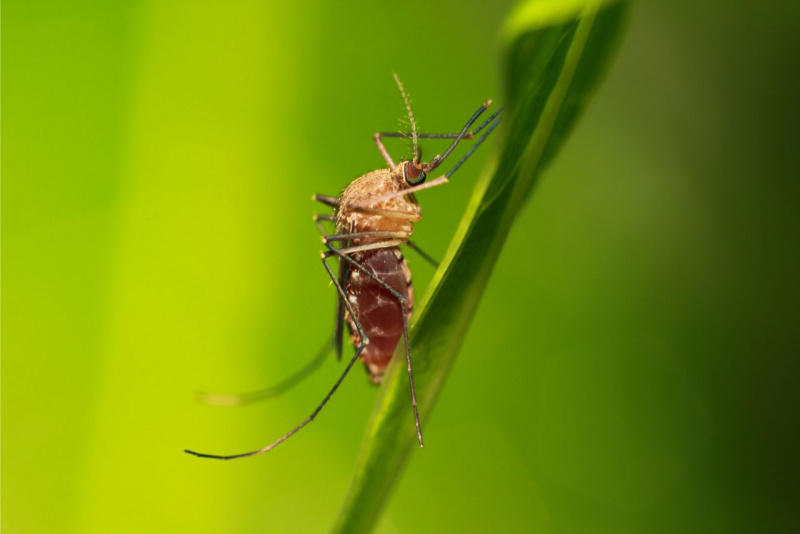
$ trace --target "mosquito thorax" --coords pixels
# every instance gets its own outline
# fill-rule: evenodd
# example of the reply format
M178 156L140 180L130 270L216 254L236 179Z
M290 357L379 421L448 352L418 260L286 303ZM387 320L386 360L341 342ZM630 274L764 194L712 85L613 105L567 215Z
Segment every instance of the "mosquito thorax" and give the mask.
M388 199L381 199L382 196L397 192L408 187L403 171L403 162L391 169L385 168L370 172L354 180L341 194L339 207L336 214L337 226L341 232L361 232L366 231L401 232L410 236L413 231L412 223L421 220L421 210L413 196L400 196Z

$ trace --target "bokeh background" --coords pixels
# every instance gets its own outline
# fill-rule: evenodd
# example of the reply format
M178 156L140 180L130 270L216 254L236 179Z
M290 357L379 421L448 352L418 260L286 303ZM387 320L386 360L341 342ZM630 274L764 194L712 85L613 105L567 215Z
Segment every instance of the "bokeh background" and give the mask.
M382 164L370 134L399 127L404 110L390 73L398 71L410 93L421 129L450 132L485 98L502 99L498 30L513 2L414 1L385 3L148 1L130 2L11 0L2 4L2 310L2 528L4 533L183 532L324 532L331 526L346 492L376 390L356 371L313 425L265 457L228 463L198 460L180 452L187 447L220 454L247 451L271 441L308 415L341 370L333 359L292 393L266 404L235 409L204 407L193 402L194 390L245 391L279 381L311 357L330 332L335 295L320 264L311 193L335 194L355 177ZM617 60L593 102L515 226L436 411L426 423L426 449L415 452L379 526L378 532L798 532L798 364L800 341L799 241L800 3L778 2L681 1L636 3ZM486 155L484 150L446 186L420 195L426 219L417 226L417 241L441 258ZM409 251L420 292L433 270Z

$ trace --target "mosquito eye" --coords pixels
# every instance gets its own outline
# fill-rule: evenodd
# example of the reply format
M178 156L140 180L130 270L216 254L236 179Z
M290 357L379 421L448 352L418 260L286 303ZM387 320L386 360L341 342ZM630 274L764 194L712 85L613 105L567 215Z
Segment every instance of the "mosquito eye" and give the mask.
M426 173L422 170L415 167L411 162L407 162L403 168L404 177L409 185L414 185L421 184L427 177Z

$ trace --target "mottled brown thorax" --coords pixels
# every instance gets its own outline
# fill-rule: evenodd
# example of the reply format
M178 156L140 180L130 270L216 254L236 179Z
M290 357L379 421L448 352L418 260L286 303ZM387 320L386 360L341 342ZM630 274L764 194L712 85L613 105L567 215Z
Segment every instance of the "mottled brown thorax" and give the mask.
M421 210L413 195L401 196L384 200L372 200L384 195L400 191L407 186L398 165L395 169L381 169L370 172L352 182L343 192L340 197L340 205L336 211L337 225L337 232L344 233L375 231L403 232L410 236L413 231L412 223L421 220ZM372 239L364 242L376 241Z

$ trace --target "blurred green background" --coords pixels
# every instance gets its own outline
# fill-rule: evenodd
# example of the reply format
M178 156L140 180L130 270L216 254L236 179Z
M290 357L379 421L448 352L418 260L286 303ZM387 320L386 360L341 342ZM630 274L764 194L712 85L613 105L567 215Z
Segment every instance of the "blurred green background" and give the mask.
M397 128L404 109L390 74L398 71L411 95L421 129L450 132L485 98L502 100L498 31L513 2L272 3L249 1L50 2L14 0L2 3L3 152L2 215L2 525L4 533L179 532L324 532L331 526L344 497L376 391L357 370L314 424L266 457L227 463L199 460L181 453L184 447L215 453L242 453L270 442L307 416L342 369L333 359L294 392L269 403L234 410L194 404L193 390L244 391L277 382L307 361L330 333L335 295L320 264L311 193L335 194L353 178L382 164L370 134ZM605 83L516 225L437 409L426 425L426 449L416 452L380 524L379 532L797 532L798 501L800 294L798 125L800 121L800 3L679 0L634 4L624 43ZM426 217L417 227L417 242L441 258L486 154L483 150L447 186L420 195ZM419 292L433 275L430 267L409 251Z

